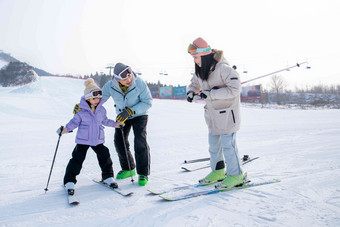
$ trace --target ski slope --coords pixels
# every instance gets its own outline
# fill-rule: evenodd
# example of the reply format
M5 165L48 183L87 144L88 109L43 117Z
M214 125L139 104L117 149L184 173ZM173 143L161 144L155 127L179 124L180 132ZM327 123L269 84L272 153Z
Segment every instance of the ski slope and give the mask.
M79 101L84 89L82 80L66 78L42 77L39 81L22 87L6 88L0 87L0 174L0 226L117 226L121 227L134 226L289 226L340 226L340 110L264 109L242 105L242 125L237 137L240 155L261 156L257 160L244 166L245 171L253 182L275 178L283 180L280 183L221 193L173 202L169 202L147 192L147 187L181 186L195 183L209 172L209 168L189 173L181 171L180 167L184 160L208 157L207 129L203 118L203 104L176 100L154 100L150 113L148 129L148 140L151 150L152 159L150 181L146 188L131 183L129 179L118 181L119 186L134 192L133 196L126 198L106 188L92 182L92 178L100 178L100 171L94 152L89 150L76 186L76 192L81 204L75 207L68 206L62 183L64 172L74 146L75 132L62 136L47 193L44 193L58 137L56 133L57 128L67 123L72 117L73 105ZM105 127L106 145L110 150L116 174L120 169L118 158L113 145L114 128ZM105 105L109 118L115 119L113 101L109 100ZM133 148L133 137L129 137L131 145Z

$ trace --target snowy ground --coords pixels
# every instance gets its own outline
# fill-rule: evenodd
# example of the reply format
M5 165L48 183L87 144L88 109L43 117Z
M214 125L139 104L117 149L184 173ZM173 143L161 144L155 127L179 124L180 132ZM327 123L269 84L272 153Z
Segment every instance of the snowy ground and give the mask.
M44 77L36 83L16 88L0 88L0 180L0 226L170 226L340 226L340 110L288 110L266 109L246 106L242 108L242 127L237 136L240 155L261 156L257 160L243 167L254 182L278 177L282 182L270 185L200 197L174 202L163 201L158 196L150 195L145 188L133 184L128 180L119 181L119 187L132 189L135 194L129 198L125 198L99 185L93 183L91 179L100 177L100 172L94 152L89 151L76 187L76 192L81 203L76 207L69 206L62 185L63 174L74 147L74 133L62 136L48 191L44 192L58 137L55 131L71 119L73 107L83 93L83 81L65 78ZM148 136L152 158L150 182L148 187L157 187L165 184L174 185L192 184L208 173L209 169L188 173L181 172L180 167L184 160L208 157L207 144L207 130L204 122L202 104L171 100L154 100L149 119ZM113 147L113 128L106 128L106 144L110 149L116 174L120 169L117 156ZM111 119L115 118L112 100L104 104Z

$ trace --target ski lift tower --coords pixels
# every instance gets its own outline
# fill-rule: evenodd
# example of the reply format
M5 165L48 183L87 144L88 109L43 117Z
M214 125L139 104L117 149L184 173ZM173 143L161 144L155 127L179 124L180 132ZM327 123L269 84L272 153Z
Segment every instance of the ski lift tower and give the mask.
M109 74L111 77L111 70L114 69L114 64L110 64L105 68L109 69Z

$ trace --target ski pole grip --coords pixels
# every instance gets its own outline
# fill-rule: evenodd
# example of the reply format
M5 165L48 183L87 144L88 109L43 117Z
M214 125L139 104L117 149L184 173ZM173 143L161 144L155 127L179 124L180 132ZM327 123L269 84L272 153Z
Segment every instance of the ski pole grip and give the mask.
M61 136L61 134L64 128L64 126L60 126L62 127L58 128L58 130L56 131L59 136Z

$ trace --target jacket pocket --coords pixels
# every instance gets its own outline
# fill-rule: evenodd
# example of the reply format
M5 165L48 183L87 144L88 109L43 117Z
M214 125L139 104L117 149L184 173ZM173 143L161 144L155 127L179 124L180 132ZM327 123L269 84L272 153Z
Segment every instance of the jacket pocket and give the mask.
M78 129L77 135L77 139L85 140L89 140L89 126L87 125L80 125Z
M99 135L98 139L100 140L104 140L105 135L104 134L104 126L100 125L99 126Z
M205 117L207 125L213 129L225 130L229 128L234 126L235 122L235 118L234 113L231 109L227 108L225 109L217 109L219 110L211 109L206 109L205 112Z

